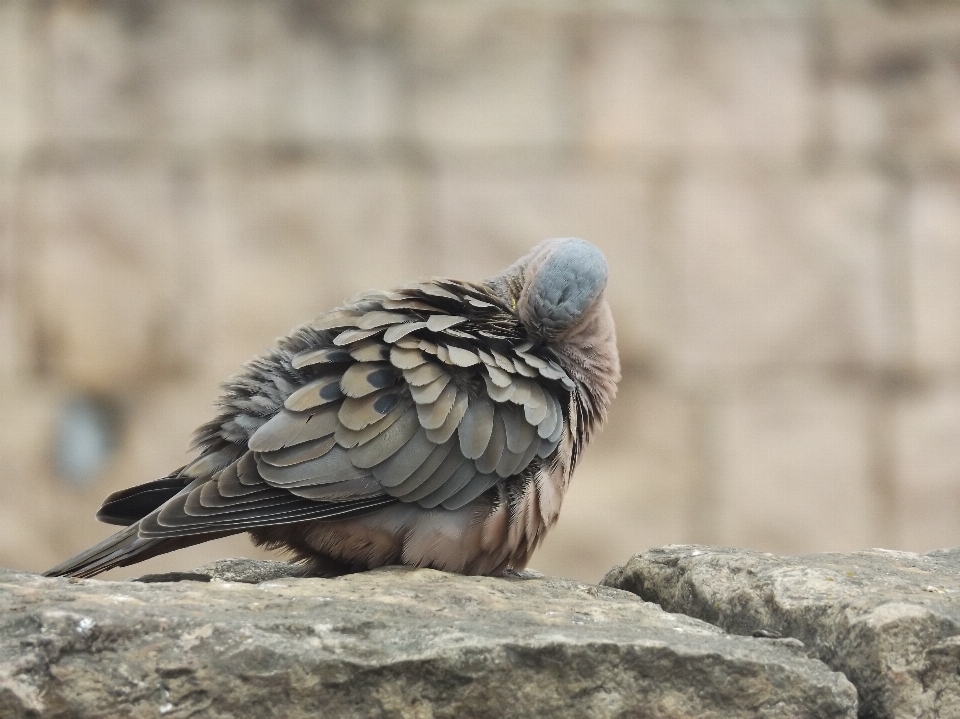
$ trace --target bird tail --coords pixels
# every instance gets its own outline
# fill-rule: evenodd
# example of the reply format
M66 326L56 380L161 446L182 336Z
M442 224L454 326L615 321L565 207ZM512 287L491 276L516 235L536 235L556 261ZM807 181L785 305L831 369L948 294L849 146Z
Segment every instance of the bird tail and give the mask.
M138 536L139 522L129 526L73 557L45 572L43 576L56 577L91 577L113 568L140 562L152 557L196 544L232 534L234 532L204 534L169 538L143 538Z

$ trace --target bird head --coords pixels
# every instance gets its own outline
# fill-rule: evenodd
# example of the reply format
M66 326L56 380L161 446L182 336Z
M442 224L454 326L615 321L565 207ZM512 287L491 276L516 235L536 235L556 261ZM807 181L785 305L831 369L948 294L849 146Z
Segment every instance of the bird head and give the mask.
M549 340L560 339L590 316L602 297L608 278L607 264L602 253L592 244L577 238L548 239L540 243L493 282L515 308L520 319L530 332Z

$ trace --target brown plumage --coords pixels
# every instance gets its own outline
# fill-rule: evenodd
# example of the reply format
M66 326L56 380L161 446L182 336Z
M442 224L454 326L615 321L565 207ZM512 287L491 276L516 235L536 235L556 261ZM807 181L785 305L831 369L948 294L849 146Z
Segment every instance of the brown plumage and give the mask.
M287 551L322 576L398 563L470 574L494 574L523 567L559 514L562 498L584 446L604 420L620 376L613 323L603 292L608 271L600 251L580 239L547 240L497 277L478 283L441 279L416 283L388 292L372 292L295 330L266 356L255 359L226 384L219 416L196 433L197 460L162 479L110 495L97 515L101 520L129 526L46 574L88 576L206 540L247 531L258 544Z

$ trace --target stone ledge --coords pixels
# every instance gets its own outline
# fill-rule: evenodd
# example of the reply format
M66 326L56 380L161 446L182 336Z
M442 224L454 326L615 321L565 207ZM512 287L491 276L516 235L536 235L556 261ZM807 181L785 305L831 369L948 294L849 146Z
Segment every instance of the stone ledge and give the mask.
M521 576L512 580L451 575L430 570L386 569L334 579L290 577L287 564L231 560L180 575L154 576L147 582L54 579L0 570L0 716L7 717L286 717L622 717L856 717L856 690L843 676L804 655L797 642L733 636L709 624L665 611L626 592L559 579Z
M862 718L883 719L896 717L933 718L960 716L960 549L940 550L923 555L878 549L845 554L824 554L799 557L779 557L754 551L694 546L672 546L643 552L609 573L602 584L632 592L671 611L702 619L740 636L761 633L797 638L805 644L808 654L843 672L858 687Z

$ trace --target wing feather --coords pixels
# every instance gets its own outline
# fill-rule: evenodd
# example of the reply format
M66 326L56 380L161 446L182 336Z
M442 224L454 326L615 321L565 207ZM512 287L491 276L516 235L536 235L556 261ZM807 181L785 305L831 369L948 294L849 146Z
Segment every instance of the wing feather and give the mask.
M405 298L396 300L388 300L383 303L384 308L390 310L412 310L422 312L436 312L437 308L431 305L416 299Z
M539 372L534 368L528 365L523 361L517 358L513 363L518 374L528 378L533 378L538 376Z
M458 394L458 388L452 383L448 383L442 390L437 399L428 404L416 404L417 412L420 423L425 429L436 429L442 426L445 420L450 413Z
M491 366L487 365L486 369L490 379L497 387L505 388L512 384L513 379L509 373L497 366Z
M383 311L370 311L361 316L356 322L357 327L364 330L368 330L378 328L383 326L401 323L409 321L413 318L408 315L395 312Z
M392 365L400 369L412 369L425 363L428 360L420 349L404 348L395 345L391 348L389 357Z
M482 456L490 440L493 429L493 422L494 406L492 401L484 397L471 398L464 415L459 424L458 430L461 452L469 459L476 459Z
M412 333L416 331L427 327L427 322L407 322L407 323L390 326L385 332L383 338L386 343L394 343Z
M510 373L515 373L516 371L513 361L509 358L495 350L490 351L499 367L503 370Z
M427 430L427 437L432 441L439 444L445 443L453 434L456 430L468 406L468 396L466 392L458 392L452 408L443 422L438 428Z
M510 399L511 402L518 405L524 405L528 403L530 399L530 387L531 381L521 376L517 376L513 378L512 383L514 389Z
M507 386L503 387L497 385L492 379L489 373L483 375L485 381L487 393L493 400L499 403L503 403L509 401L512 397L515 391L516 387L511 380Z
M376 391L384 389L394 384L397 378L397 373L388 362L357 362L347 369L340 380L340 387L344 395L353 398L364 397Z
M426 509L432 509L442 502L445 498L455 494L468 484L477 474L477 467L471 460L465 459L447 481L435 486L423 486L403 499L408 502L413 501Z
M445 370L439 365L433 362L426 362L414 368L403 370L404 378L409 385L416 386L422 386L430 383L442 376L446 374Z
M416 410L411 407L406 410L402 416L372 439L349 450L349 456L352 463L361 468L370 468L384 461L395 453L411 439L420 427L417 417Z
M236 462L214 476L216 483L218 493L224 497L240 497L262 491L264 487L255 485L248 485L241 483L238 477L236 469ZM213 480L206 484L214 484Z
M448 357L451 364L464 368L473 366L479 364L481 361L478 354L469 350L452 345L448 347Z
M562 436L565 424L565 416L558 401L557 408L559 414L558 421L554 430L546 440L553 444L557 444Z
M405 502L416 502L422 506L424 499L444 487L458 488L464 485L476 472L474 463L466 459L454 448L434 476L425 481L418 487L405 494L401 499Z
M238 459L242 452L234 444L215 451L204 453L196 460L185 467L180 471L179 476L193 479L211 476Z
M199 501L199 488L181 497L175 498L166 504L157 517L157 522L162 526L170 528L225 519L230 521L255 515L260 516L283 510L279 508L297 504L301 500L287 492L265 492L256 498L244 498L248 500L241 504L228 504L224 506L213 508L204 507Z
M388 359L390 346L376 340L368 340L350 348L349 354L351 358L359 362L369 362L384 361Z
M339 347L324 347L319 349L302 352L296 355L291 362L291 366L295 369L301 369L305 367L318 364L349 362L351 358L350 354L344 349Z
M369 425L380 420L386 415L398 404L399 394L390 387L359 398L347 397L340 406L337 417L341 423L349 429L360 430Z
M459 304L462 300L459 296L441 287L433 282L424 282L415 284L416 289L430 296L453 300Z
M296 412L284 409L260 427L249 439L248 446L253 451L264 452L276 450L317 439L333 433L337 425L338 405L330 405L302 412Z
M144 538L164 538L181 536L189 534L221 533L235 531L243 531L263 526L286 524L316 519L342 518L366 513L395 502L392 497L378 496L350 501L336 502L318 502L303 498L294 498L296 502L259 511L250 511L225 515L215 519L195 517L192 524L182 519L174 526L166 526L158 523L154 514L142 520L139 527L139 535ZM182 497L176 497L169 502L176 512L182 512Z
M327 484L315 484L291 487L287 490L294 495L315 501L341 501L369 497L374 497L383 494L383 489L379 482L372 476L367 476L362 478Z
M345 346L366 339L375 335L382 331L382 329L363 330L357 329L349 329L340 333L334 338L333 343L338 346Z
M355 326L356 320L363 314L359 311L350 309L351 310L338 310L325 313L312 321L309 326L315 330L319 331L335 329L344 327Z
M566 376L566 374L553 360L546 362L544 366L539 368L541 375L547 379L556 380L560 380Z
M505 405L501 407L506 433L506 445L508 450L514 453L522 454L533 440L536 433L536 427L528 423L520 410L513 405Z
M341 423L337 426L334 436L336 441L340 446L349 449L365 443L382 433L403 415L410 407L409 401L400 403L380 420L369 425L360 430L351 430Z
M560 420L558 403L551 393L547 392L545 394L547 414L544 418L538 425L537 432L540 437L545 439L551 435L556 427L556 423Z
M537 455L541 445L541 441L536 435L523 454L519 463L517 471L521 471L528 466Z
M203 506L213 508L225 506L229 503L241 504L247 501L254 501L260 497L266 492L272 491L270 487L254 488L244 487L248 490L242 495L237 496L223 495L221 494L218 480L214 480L203 483L198 494L199 501Z
M453 494L441 497L437 503L449 510L456 510L471 502L496 485L501 479L496 473L488 474L475 474L469 482ZM434 498L428 497L428 502Z
M411 385L410 390L411 396L418 405L430 404L436 401L451 379L450 375L445 374L441 374L437 379L425 385Z
M541 369L547 366L548 362L528 352L516 351L515 354L528 365L534 368Z
M505 447L495 471L501 477L505 478L514 475L519 469L523 454L510 451L509 448Z
M394 487L400 484L418 469L429 457L437 445L427 439L425 430L421 427L402 447L387 459L372 468L373 474L383 487Z
M535 382L529 382L529 398L528 402L524 404L524 412L526 421L531 425L536 426L540 424L546 417L549 412L546 395L540 385Z
M506 444L506 440L505 429L501 411L497 409L493 416L491 432L491 436L486 448L481 456L475 460L478 471L485 474L490 473L495 471L503 454Z
M257 467L256 456L253 452L246 452L236 464L236 473L240 483L248 486L261 487L264 485L263 479L260 475Z
M362 478L370 474L370 470L355 466L349 458L348 451L336 445L325 454L315 459L283 467L277 467L260 460L257 465L260 476L270 485L281 487L310 484L324 484Z
M443 483L464 460L455 449L455 444L451 439L442 444L438 444L421 466L402 482L394 487L387 487L386 492L392 496L401 498L418 488L427 481Z
M284 467L312 460L325 454L336 444L336 438L333 434L319 439L270 452L261 453L258 459L276 467Z
M496 366L496 362L495 359L491 353L481 347L476 347L475 350L482 361L488 366Z

